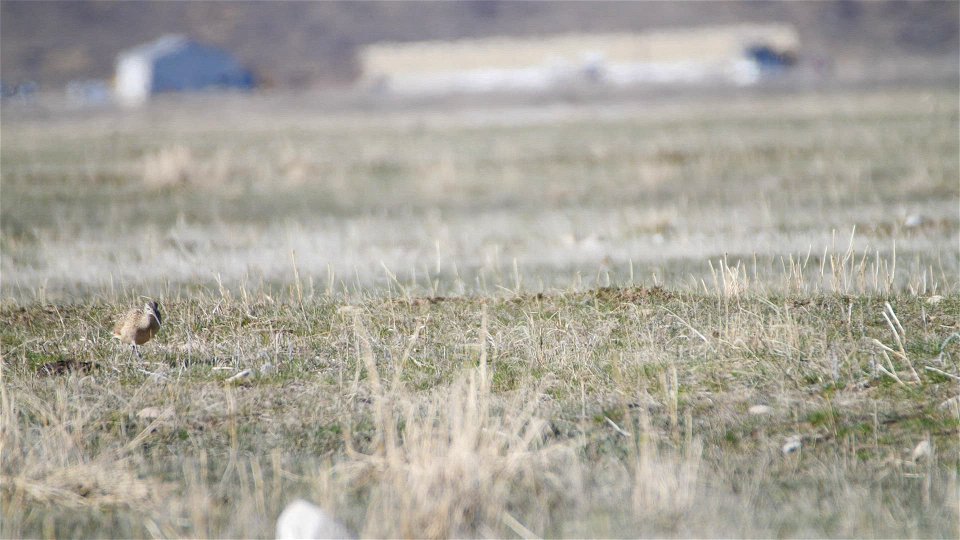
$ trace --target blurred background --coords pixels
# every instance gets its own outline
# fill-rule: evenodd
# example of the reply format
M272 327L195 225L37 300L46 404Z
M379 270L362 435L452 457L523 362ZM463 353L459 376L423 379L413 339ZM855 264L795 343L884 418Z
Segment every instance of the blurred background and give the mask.
M31 2L8 0L0 5L2 28L2 84L5 98L43 94L69 97L73 105L136 104L155 93L215 87L263 92L352 90L383 95L425 95L562 90L601 91L651 85L756 84L788 76L791 85L957 80L958 3L950 1L812 2L739 1L679 2L517 2L494 0L451 2L152 2L72 1Z
M0 471L0 537L271 537L283 504L300 495L323 505L363 537L801 537L958 538L956 354L960 329L960 70L957 1L454 2L0 1L0 325L3 455ZM160 301L164 328L136 361L108 338L114 317L145 297Z
M257 287L289 283L294 268L320 290L385 290L404 282L404 290L430 294L663 282L695 287L715 278L707 261L750 262L755 279L776 287L823 287L825 247L904 257L915 267L884 280L875 277L872 288L945 286L956 281L957 175L958 1L808 2L729 1L661 2L27 2L0 2L2 100L2 234L4 293L11 298L64 297L196 287ZM783 261L803 254L805 279L786 276Z

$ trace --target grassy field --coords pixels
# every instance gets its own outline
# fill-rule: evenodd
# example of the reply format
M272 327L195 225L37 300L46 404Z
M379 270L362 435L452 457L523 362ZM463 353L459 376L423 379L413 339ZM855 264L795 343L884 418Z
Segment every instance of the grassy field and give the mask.
M250 100L161 104L141 111L51 116L4 113L2 146L0 346L2 350L0 532L3 537L270 537L283 506L299 496L324 506L359 535L379 537L702 536L958 537L960 453L960 187L957 92L935 89L715 98L695 97L525 108L332 111L315 104ZM109 336L114 318L146 297L159 299L165 320L140 360Z

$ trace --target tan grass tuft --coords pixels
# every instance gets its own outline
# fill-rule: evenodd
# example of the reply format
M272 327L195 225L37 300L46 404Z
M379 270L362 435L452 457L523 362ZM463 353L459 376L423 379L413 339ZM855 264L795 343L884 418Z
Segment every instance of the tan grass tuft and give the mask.
M503 521L516 504L548 507L579 483L573 445L547 442L544 437L545 422L537 418L528 410L516 410L511 407L501 413L495 412L490 404L489 386L474 373L467 378L436 394L425 403L408 400L402 405L397 419L404 427L400 433L394 425L379 425L384 443L373 455L357 455L357 460L349 465L354 479L367 478L372 493L364 536L443 537L474 534L484 525L492 526ZM538 500L517 501L513 493L540 494ZM525 524L536 529L538 524Z
M176 143L145 155L141 163L143 183L151 189L161 189L182 186L217 188L226 183L231 174L231 158L229 152L222 150L217 152L206 161L197 157L190 148Z
M153 501L159 490L156 482L142 479L122 462L99 460L68 467L56 467L43 471L38 471L28 475L3 476L1 482L9 491L21 493L35 503L60 506L71 508L98 508L108 506L122 506L135 508Z
M377 434L374 453L364 454L347 449L353 459L336 466L338 476L347 486L369 488L370 498L363 536L425 537L436 538L477 534L480 530L516 530L520 522L510 514L521 510L524 515L543 514L580 484L579 467L574 444L547 441L546 422L535 415L536 398L495 402L486 362L486 316L481 332L480 365L451 384L421 398L405 390L397 378L389 388L382 387L367 340L362 341L374 401ZM521 525L535 530L544 526L541 522Z
M36 504L57 506L71 509L117 507L141 509L161 499L166 490L165 484L159 480L141 478L128 458L124 457L152 432L152 424L124 447L110 446L92 455L87 437L94 435L96 428L88 425L98 411L99 404L76 403L64 388L59 390L50 404L28 396L20 403L5 394L2 405L4 418L23 416L38 418L46 427L45 435L39 438L20 422L4 422L4 441L0 492L6 500L26 499Z

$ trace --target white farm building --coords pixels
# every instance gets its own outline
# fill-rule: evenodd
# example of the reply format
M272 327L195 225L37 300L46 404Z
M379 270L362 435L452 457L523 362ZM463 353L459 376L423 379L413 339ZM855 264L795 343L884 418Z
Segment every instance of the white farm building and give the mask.
M379 43L366 46L360 52L363 86L397 94L432 94L504 91L542 91L568 84L585 82L615 86L720 82L751 85L760 78L760 67L746 55L751 47L762 46L794 55L799 43L797 34L792 26L783 24L743 24L650 31L645 33L571 34L523 38L501 37L448 41L435 41L404 43Z

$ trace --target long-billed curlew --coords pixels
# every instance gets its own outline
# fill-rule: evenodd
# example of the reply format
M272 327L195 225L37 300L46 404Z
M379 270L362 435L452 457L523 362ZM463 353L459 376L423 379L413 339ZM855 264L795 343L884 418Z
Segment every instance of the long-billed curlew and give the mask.
M132 309L122 316L116 323L113 330L113 337L118 339L123 343L129 343L138 357L142 358L138 347L147 342L155 336L159 331L162 319L158 303L154 301L149 301L141 308Z

